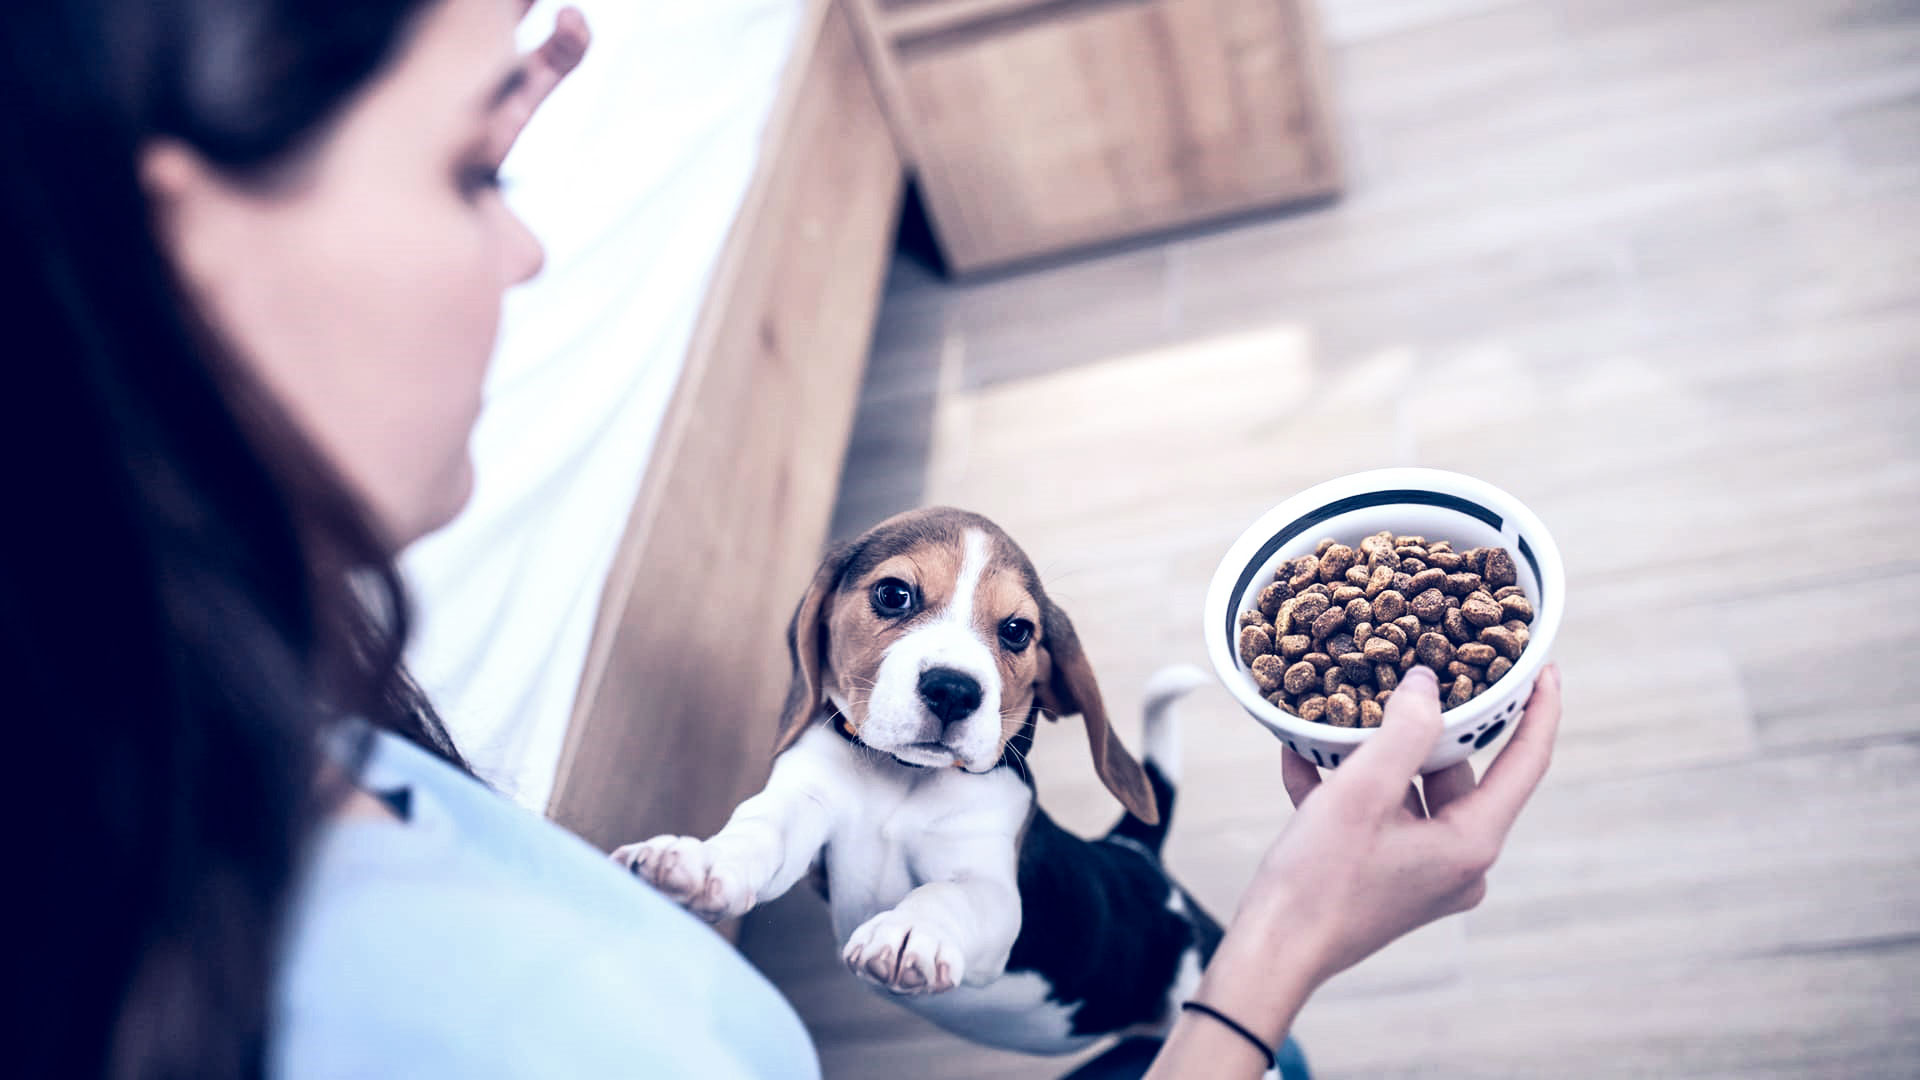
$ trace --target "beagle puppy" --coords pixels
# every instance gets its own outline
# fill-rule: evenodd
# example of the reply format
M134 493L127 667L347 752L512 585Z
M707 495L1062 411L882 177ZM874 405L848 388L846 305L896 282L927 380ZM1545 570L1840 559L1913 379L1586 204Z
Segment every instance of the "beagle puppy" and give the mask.
M1027 556L989 519L949 508L898 515L825 556L788 631L794 671L769 781L709 840L667 835L617 849L613 858L707 920L738 916L819 871L844 962L855 975L943 1027L981 1043L1032 1053L1068 1053L1114 1034L1164 1034L1220 939L1221 929L1165 871L1158 859L1173 801L1178 752L1170 704L1206 678L1194 668L1170 668L1148 684L1144 766L1115 737L1089 662L1066 615L1048 598ZM1066 832L1038 808L1026 758L1038 720L1080 714L1096 772L1127 812L1104 838L1089 841Z

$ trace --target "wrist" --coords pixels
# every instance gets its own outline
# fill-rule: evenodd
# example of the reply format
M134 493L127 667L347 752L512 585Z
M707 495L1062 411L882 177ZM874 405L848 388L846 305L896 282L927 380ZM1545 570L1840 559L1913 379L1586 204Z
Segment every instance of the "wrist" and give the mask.
M1243 908L1230 925L1195 994L1194 998L1230 1015L1274 1047L1283 1042L1300 1008L1320 982L1320 948L1306 936L1292 932L1286 903L1271 903Z

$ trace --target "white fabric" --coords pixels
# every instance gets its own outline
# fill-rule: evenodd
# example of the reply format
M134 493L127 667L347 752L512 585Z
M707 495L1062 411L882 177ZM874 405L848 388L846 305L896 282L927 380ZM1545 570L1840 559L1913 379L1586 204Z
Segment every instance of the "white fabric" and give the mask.
M507 198L547 246L542 276L510 295L473 449L477 480L471 504L453 525L416 545L402 560L419 616L407 661L479 773L526 806L543 809L549 795L604 581L682 364L711 273L757 164L761 138L793 41L803 0L700 0L696 3L576 0L594 35L585 61L548 100L506 163ZM524 46L543 41L561 2L541 0L522 29Z

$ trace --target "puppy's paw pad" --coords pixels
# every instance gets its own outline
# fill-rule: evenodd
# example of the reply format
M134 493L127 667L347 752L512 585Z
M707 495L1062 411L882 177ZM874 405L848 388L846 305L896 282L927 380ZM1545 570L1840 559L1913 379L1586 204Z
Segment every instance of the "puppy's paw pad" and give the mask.
M897 911L887 911L869 920L852 934L843 952L843 961L857 977L896 994L913 995L944 992L959 985L964 967L955 934L925 922L918 923Z

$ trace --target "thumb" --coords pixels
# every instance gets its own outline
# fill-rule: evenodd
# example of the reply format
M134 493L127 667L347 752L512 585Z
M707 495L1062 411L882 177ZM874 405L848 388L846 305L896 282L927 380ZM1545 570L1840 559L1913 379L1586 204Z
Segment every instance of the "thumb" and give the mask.
M1352 755L1327 783L1345 782L1348 787L1364 790L1366 799L1384 812L1399 807L1411 779L1417 774L1442 730L1438 681L1431 669L1417 664L1402 678L1387 704L1381 727Z

